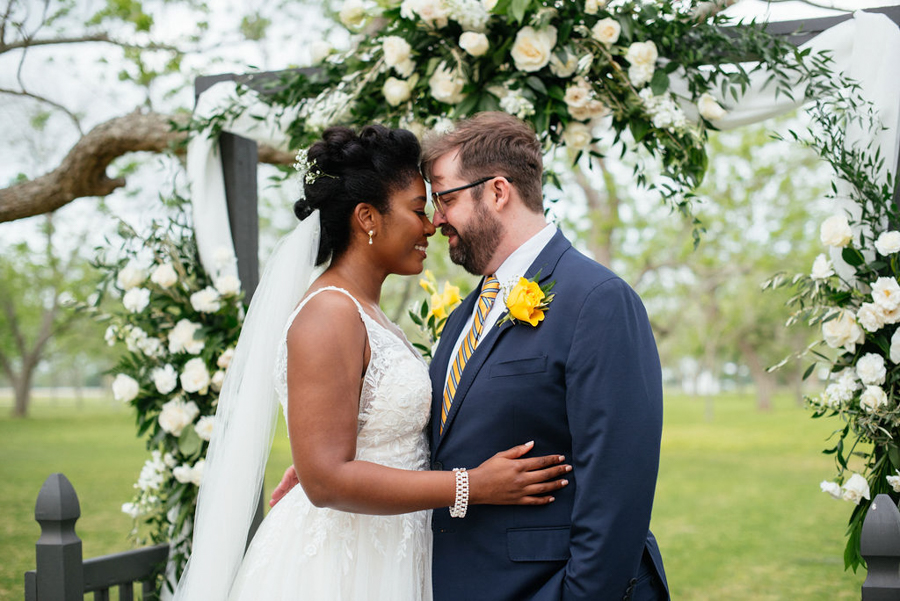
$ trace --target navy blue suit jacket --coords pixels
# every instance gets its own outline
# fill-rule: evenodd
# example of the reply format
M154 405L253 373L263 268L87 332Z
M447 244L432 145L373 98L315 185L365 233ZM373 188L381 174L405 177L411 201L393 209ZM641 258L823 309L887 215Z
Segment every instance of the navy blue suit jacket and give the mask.
M450 518L448 508L434 509L434 601L560 601L622 599L668 599L668 591L660 555L649 526L658 468L662 418L661 372L656 345L644 307L636 293L614 273L575 250L558 231L525 274L529 278L540 272L541 283L555 281L555 297L539 326L509 322L486 331L464 370L442 436L439 432L439 419L432 417L432 469L473 468L500 451L534 439L533 456L561 453L573 467L568 486L555 493L556 501L546 506L470 506L465 519ZM431 366L433 387L432 416L439 416L450 352L477 300L479 287L450 315Z

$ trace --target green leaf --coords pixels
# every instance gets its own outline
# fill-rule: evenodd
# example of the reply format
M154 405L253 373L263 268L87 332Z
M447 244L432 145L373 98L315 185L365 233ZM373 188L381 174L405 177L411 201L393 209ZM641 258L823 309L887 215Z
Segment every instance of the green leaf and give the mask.
M856 267L860 266L865 262L865 258L859 250L851 247L845 247L843 250L841 255L844 261L851 266Z
M531 3L531 0L512 0L510 11L519 25L524 21L525 14Z
M813 363L807 368L802 377L803 380L805 380L811 375L815 368L817 364Z
M542 80L535 76L530 76L526 78L526 83L529 87L538 92L544 95L548 95L548 91Z
M657 69L654 73L653 77L650 83L651 89L654 95L659 96L664 94L668 90L669 84L669 77L665 70L661 69Z
M184 428L178 440L178 446L180 453L186 457L192 457L199 454L202 445L202 441L197 434L193 426L189 426Z

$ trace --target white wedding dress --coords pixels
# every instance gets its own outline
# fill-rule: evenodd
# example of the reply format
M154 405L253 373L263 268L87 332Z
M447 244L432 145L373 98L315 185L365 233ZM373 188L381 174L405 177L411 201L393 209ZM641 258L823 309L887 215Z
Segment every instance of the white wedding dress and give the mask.
M267 514L244 558L230 594L230 600L389 601L429 601L432 597L430 511L387 516L357 514L313 506L298 484ZM287 408L286 333L297 314L312 297L326 291L345 294L355 302L368 335L370 358L360 394L356 459L407 470L428 469L428 448L425 431L429 416L431 389L427 366L399 331L390 331L366 314L355 298L342 288L326 287L311 293L290 315L276 363L276 389L286 416Z

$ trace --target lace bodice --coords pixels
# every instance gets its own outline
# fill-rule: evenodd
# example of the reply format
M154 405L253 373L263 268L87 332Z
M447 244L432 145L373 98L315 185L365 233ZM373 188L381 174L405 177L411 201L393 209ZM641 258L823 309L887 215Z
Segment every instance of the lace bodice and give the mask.
M423 469L428 453L425 428L429 419L431 388L427 365L399 331L391 331L368 315L357 300L344 289L330 286L317 290L305 298L291 314L285 327L276 361L276 391L287 420L287 332L299 312L311 298L325 291L342 293L352 299L366 328L370 349L370 359L365 373L359 401L357 458L403 469Z

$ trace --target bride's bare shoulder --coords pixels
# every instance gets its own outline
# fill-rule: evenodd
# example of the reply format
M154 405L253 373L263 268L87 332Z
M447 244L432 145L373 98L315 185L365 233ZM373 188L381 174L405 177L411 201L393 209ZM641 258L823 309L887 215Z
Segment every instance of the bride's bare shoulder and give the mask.
M295 317L288 331L287 341L289 346L300 343L307 347L312 340L317 345L345 347L345 345L358 346L360 340L364 343L366 334L365 326L361 319L358 307L353 299L342 291L331 289L317 291L313 288L307 295L308 299Z

